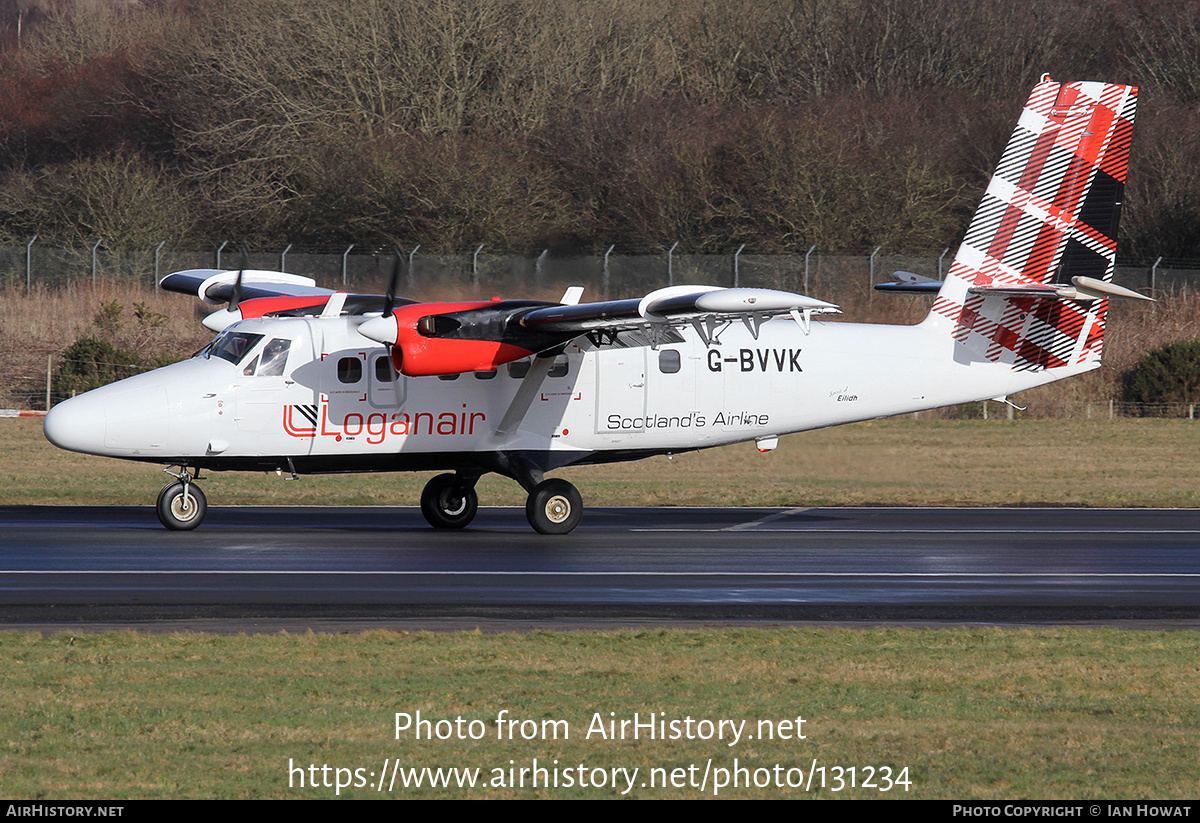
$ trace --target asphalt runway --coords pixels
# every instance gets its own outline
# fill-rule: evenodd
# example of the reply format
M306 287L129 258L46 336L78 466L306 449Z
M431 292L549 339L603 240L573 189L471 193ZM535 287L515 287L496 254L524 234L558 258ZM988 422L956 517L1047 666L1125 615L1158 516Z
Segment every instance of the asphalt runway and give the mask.
M751 509L687 508L589 508L574 534L553 538L532 533L520 508L482 508L472 527L458 532L430 530L415 507L215 507L195 532L169 532L159 525L151 506L137 507L0 507L0 627L205 628L222 631L355 629L372 626L525 628L546 625L685 625L745 621L1142 622L1170 626L1200 627L1200 510L841 508Z

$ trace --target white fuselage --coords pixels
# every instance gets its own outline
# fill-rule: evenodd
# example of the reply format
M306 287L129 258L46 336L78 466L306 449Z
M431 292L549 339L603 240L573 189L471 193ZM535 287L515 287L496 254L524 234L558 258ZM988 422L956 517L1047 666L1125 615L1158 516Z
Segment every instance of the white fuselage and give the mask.
M787 317L763 323L756 339L742 322L729 323L710 346L689 326L681 328L682 342L651 347L593 349L584 338L568 346L513 424L501 427L521 384L528 360L486 371L439 377L407 377L392 370L388 350L356 333L362 316L270 318L241 321L224 333L245 335L246 349L225 358L209 353L98 389L54 407L45 422L47 436L62 448L114 457L213 468L275 468L317 472L455 467L482 453L517 452L544 469L597 460L703 448L999 396L1066 376L1065 370L1016 371L1009 365L972 357L937 323L897 326L815 321L807 331ZM286 363L264 370L272 341L287 341Z

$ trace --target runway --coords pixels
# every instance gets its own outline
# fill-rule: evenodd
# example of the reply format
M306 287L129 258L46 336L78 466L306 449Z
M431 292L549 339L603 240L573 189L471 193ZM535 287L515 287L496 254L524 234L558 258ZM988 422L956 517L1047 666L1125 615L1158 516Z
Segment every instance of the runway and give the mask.
M471 528L456 532L430 530L416 508L227 507L210 509L207 521L195 532L168 532L160 527L151 507L0 507L0 626L90 622L121 625L152 621L367 621L526 621L927 620L1003 622L1158 620L1180 625L1200 619L1200 510L808 508L783 509L593 508L573 535L553 538L532 533L520 508L483 508Z

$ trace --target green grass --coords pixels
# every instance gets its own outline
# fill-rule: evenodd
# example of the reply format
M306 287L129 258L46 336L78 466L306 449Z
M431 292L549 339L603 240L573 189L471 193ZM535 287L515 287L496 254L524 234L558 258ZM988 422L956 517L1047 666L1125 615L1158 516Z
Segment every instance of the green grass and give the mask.
M814 758L826 768L826 790L727 787L722 797L880 797L879 789L832 790L832 766L908 768L911 787L885 796L919 798L1192 798L1200 791L1200 700L1197 634L1065 629L983 629L639 631L485 635L374 632L351 636L61 635L0 634L7 684L0 698L0 793L9 798L333 797L334 788L289 786L288 763L380 771L385 758L399 758L405 766L478 767L491 780L491 768L532 763L637 768L643 779L651 768L724 767L809 769ZM608 740L585 736L596 712L604 721L660 712L663 719L745 720L752 735L759 720L804 720L804 740ZM560 788L396 789L382 797L616 797L613 788ZM416 740L410 730L396 739L395 712L416 713L429 720L482 720L484 740ZM514 720L566 720L569 739L496 740L495 718L502 709ZM635 798L711 796L713 789L640 787ZM379 797L373 789L351 788L341 796Z
M580 486L586 505L932 505L1200 507L1200 486L1195 481L1196 466L1200 465L1200 421L1152 419L1080 420L916 420L905 417L786 436L777 451L760 455L751 443L630 463L564 469L560 474ZM44 439L37 419L0 419L0 504L151 504L167 478L155 466L60 452ZM428 474L308 476L290 483L273 475L218 473L210 474L205 486L211 506L244 503L268 504L415 505ZM482 505L524 505L524 493L510 480L489 475L479 485Z

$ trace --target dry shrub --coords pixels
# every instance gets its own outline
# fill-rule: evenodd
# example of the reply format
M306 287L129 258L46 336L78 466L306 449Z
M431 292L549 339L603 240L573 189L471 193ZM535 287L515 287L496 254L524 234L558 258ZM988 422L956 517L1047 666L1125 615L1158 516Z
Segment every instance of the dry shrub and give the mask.
M153 363L165 357L179 358L195 351L211 338L211 333L199 323L196 302L181 295L159 292L122 283L102 282L95 286L79 283L60 290L36 288L27 296L23 290L9 289L0 292L0 368L7 377L0 392L0 407L26 407L43 395L48 356L56 357L77 339L98 334L96 319L104 304L116 304L121 310L113 342L136 353L144 362ZM160 324L139 322L135 315L139 303L149 317L157 313L166 319Z

